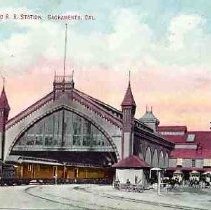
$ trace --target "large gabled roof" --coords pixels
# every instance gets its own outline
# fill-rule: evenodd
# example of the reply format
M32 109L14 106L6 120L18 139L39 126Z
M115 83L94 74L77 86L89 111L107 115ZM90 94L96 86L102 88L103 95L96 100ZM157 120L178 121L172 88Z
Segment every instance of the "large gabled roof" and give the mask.
M100 114L104 117L111 121L120 127L122 115L122 112L92 97L76 89L73 89L73 98L75 97L80 98L82 103ZM17 122L24 118L28 115L35 111L50 101L54 100L54 94L55 93L51 92L45 96L24 110L18 114L14 117L9 120L7 124L7 127L9 127L13 125Z
M85 97L90 100L94 102L95 103L96 103L103 108L108 111L112 113L116 113L116 115L118 115L122 116L122 112L119 110L111 106L104 102L100 101L100 100L93 97L83 92L76 89L75 90L75 91L84 97Z
M108 121L112 124L120 128L121 130L122 126L122 112L103 102L84 93L74 88L69 88L67 91L67 96L70 96L70 100L73 100L82 105L93 111L93 113L95 113ZM8 129L26 117L30 115L34 112L38 110L46 104L51 104L54 100L58 100L54 97L60 97L61 94L58 94L58 96L56 96L54 91L53 91L48 94L42 98L14 117L7 122L6 129ZM140 120L135 119L135 126L136 130L135 132L136 134L141 132L144 131L144 135L148 136L150 138L155 137L157 142L158 141L170 145L170 143L165 140L165 139L153 132L151 128L139 121ZM125 104L131 103L135 106L135 102L132 95L131 89L129 84L127 92L125 97L127 102L128 97L131 99ZM172 142L171 144L171 148L173 146ZM64 92L60 90L62 94Z
M53 92L50 92L50 93L44 96L44 97L37 101L33 104L24 110L22 111L12 118L8 120L7 124L7 128L11 127L12 126L16 123L20 121L22 119L29 115L33 112L40 108L41 107L45 104L52 100L53 100Z

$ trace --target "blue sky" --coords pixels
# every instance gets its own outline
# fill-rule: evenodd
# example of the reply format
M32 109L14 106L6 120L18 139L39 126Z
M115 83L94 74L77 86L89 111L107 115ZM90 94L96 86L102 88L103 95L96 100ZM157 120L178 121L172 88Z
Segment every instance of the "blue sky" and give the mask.
M47 0L43 1L21 0L0 0L0 14L39 14L43 16L43 21L29 20L0 20L0 60L1 74L7 77L8 88L11 104L15 104L13 108L13 114L28 106L51 88L51 77L55 71L61 74L64 51L64 30L66 21L50 21L46 18L48 14L57 15L68 14L91 15L95 16L95 21L68 21L68 37L67 60L69 73L73 67L76 72L75 76L79 87L86 92L118 108L124 93L128 70L131 69L132 73L134 95L139 106L137 110L137 117L142 115L146 104L156 107L155 111L163 124L186 124L193 128L208 128L210 119L211 95L211 0L151 0L146 1L136 0L109 0L105 1L93 0ZM15 88L14 82L22 84L26 78L34 82L29 82L27 91L23 90L19 84L20 95L16 96L14 92ZM99 91L92 84L98 82L104 87ZM46 83L42 84L39 76L49 78Z
M109 32L109 30L112 30L112 20L110 20L109 15L115 10L123 8L129 10L133 12L141 15L145 22L151 26L154 30L157 37L162 37L166 31L170 20L175 16L179 14L197 14L203 17L207 20L206 25L206 30L210 32L211 28L211 24L210 19L211 15L210 11L211 5L211 1L207 0L150 0L146 1L142 0L118 0L114 1L110 0L104 1L99 2L98 0L45 0L47 1L39 0L36 1L32 0L21 0L17 1L11 0L0 0L0 6L5 8L10 7L26 7L32 11L36 13L36 12L46 14L50 13L55 14L59 14L64 13L70 11L77 11L81 13L91 13L97 15L97 20L94 26L91 28L85 24L83 24L86 29L86 33L88 28L91 30L99 30L105 32Z

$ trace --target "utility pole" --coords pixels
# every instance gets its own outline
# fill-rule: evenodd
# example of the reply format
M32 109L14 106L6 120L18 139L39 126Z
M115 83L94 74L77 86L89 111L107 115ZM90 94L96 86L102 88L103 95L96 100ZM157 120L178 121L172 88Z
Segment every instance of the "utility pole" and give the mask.
M161 170L158 170L158 189L157 194L160 195L161 195L160 189L161 183Z
M161 193L160 191L161 189L160 190L161 182L161 170L163 169L159 168L153 168L150 170L150 174L151 176L151 171L156 171L157 173L158 184L157 185L157 193L160 197Z

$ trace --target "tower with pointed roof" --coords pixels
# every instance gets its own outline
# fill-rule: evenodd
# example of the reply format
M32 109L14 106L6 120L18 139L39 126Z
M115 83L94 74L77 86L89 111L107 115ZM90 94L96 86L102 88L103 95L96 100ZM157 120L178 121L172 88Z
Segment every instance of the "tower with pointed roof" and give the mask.
M153 115L152 106L150 112L146 107L146 111L145 113L139 120L147 125L151 128L156 132L159 124L161 122L155 117L154 113Z
M121 105L122 109L123 118L122 119L123 124L122 133L122 159L123 159L132 155L133 153L133 144L134 134L133 136L134 130L134 117L136 109L136 105L132 92L130 82L130 77L127 90Z
M3 87L0 98L0 139L1 145L0 143L1 147L1 160L4 160L4 154L5 138L5 127L6 123L8 120L8 119L10 108L5 91L4 85Z

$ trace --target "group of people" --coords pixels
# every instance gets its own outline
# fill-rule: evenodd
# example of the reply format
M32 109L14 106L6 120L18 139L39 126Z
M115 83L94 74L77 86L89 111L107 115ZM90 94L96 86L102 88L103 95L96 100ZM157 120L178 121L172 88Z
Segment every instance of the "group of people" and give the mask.
M191 174L185 179L184 175L182 174L173 174L173 176L171 177L161 177L160 184L161 182L161 187L162 187L168 190L169 189L174 189L178 187L179 186L188 186L194 188L201 188L210 187L211 185L211 175L209 174L204 174L201 176L198 175L200 174ZM125 180L125 182L120 184L120 181L117 179L114 183L114 187L118 188L122 188L119 186L123 186L123 188L129 188L132 186L137 186L141 185L142 180L135 176L131 183L131 181L129 178ZM159 183L157 177L151 177L151 178L147 180L147 188L154 185L153 184ZM143 185L146 186L146 184Z
M200 177L199 175L190 175L189 179L186 179L186 180L181 176L173 176L170 182L171 183L173 183L173 185L177 184L179 185L188 186L196 188L203 188L211 186L211 180L209 175L204 176L206 175Z

